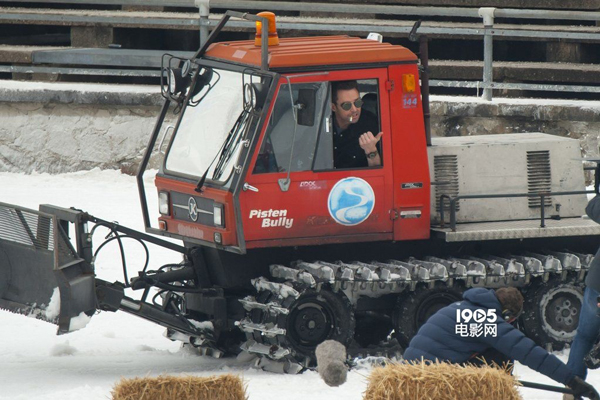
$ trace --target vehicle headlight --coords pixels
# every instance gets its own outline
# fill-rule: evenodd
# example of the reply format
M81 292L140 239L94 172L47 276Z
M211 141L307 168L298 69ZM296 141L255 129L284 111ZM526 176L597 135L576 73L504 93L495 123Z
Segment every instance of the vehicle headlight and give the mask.
M183 75L181 68L168 68L166 72L167 76L168 87L168 91L171 96L173 96L185 93L190 83L190 79L189 75Z
M215 203L214 206L213 212L214 220L214 225L218 227L224 227L224 218L223 213L224 205Z
M167 192L162 192L162 191L158 193L159 207L159 213L166 216L170 215L169 212L169 193Z

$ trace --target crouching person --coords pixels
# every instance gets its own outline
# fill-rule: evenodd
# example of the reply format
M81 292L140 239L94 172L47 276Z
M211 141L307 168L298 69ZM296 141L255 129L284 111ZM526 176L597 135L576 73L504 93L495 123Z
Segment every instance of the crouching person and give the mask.
M523 308L523 297L517 288L502 288L495 290L480 288L476 288L465 291L462 302L454 303L440 310L428 319L411 341L404 354L404 360L417 362L422 359L434 361L481 364L483 359L488 363L495 363L502 366L515 360L571 388L577 396L600 400L595 389L573 373L564 363L528 338L511 324L518 318Z

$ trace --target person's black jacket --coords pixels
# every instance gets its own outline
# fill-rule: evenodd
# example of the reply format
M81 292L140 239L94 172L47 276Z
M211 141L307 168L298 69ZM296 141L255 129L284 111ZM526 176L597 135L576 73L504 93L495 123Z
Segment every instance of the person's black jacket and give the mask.
M565 385L569 383L573 376L571 370L556 357L537 345L520 331L501 318L501 307L493 289L475 288L466 291L463 296L464 300L445 307L434 314L419 330L410 343L404 354L404 359L408 361L431 360L447 361L453 363L464 363L491 348L495 349L513 359ZM475 337L462 337L456 333L457 311L465 309L475 310L482 309L487 313L488 308L496 311L496 317L497 333L495 337L491 335Z
M585 281L586 285L598 292L600 292L600 248L594 258L590 266L590 268ZM600 223L600 195L598 195L591 200L590 200L586 208L586 214L593 220L598 223Z
M362 110L358 122L349 125L349 127L343 131L339 132L339 128L335 124L335 113L333 114L334 128L333 144L334 146L334 166L336 169L343 168L363 168L368 166L368 162L364 150L360 147L359 140L361 135L369 131L375 136L379 133L378 128L378 122L376 117L366 110ZM377 146L381 157L381 148L378 142Z

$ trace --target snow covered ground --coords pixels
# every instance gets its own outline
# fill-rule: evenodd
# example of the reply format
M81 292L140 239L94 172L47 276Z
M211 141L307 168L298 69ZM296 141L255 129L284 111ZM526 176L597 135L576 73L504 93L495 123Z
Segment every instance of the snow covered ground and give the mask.
M294 376L278 375L252 369L249 365L230 360L217 360L196 355L180 349L180 345L163 337L163 328L122 312L113 313L105 312L95 315L85 329L62 336L56 336L56 326L35 319L0 311L0 399L15 400L23 399L54 400L82 399L99 400L110 398L113 385L123 377L140 377L164 374L206 376L225 373L240 374L247 381L250 400L291 399L305 399L318 400L342 398L346 400L361 399L366 386L369 367L354 370L349 374L347 383L338 388L330 388L323 383L315 371ZM64 175L0 173L0 202L11 203L35 209L43 203L80 208L98 217L141 230L143 226L135 179L115 171L92 170ZM100 278L107 280L122 280L121 264L115 247L99 254L96 271ZM521 380L552 384L556 384L546 377L519 365L515 371ZM175 260L177 255L158 249L152 249L150 269ZM521 389L524 399L562 399L560 394L529 389ZM129 263L133 269L138 259L141 267L142 250L133 243L126 244ZM145 178L151 212L157 209L152 175ZM591 371L587 380L600 389L600 371ZM565 361L569 354L565 351L556 354Z

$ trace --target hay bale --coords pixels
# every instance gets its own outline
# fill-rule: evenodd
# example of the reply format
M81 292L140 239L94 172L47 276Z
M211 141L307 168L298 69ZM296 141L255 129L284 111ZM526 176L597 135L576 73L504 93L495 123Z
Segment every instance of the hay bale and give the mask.
M444 400L478 400L483 399L522 400L516 386L519 385L517 379L500 368L489 366L482 367L457 365L446 363L438 363L422 362L413 364L390 364L384 367L374 369L368 380L368 386L364 396L364 400L423 400L427 399Z
M115 386L112 392L112 400L196 400L200 399L207 400L247 400L245 389L242 379L237 376L228 374L215 377L199 377L187 376L183 377L161 376L154 378L145 378L123 379Z

